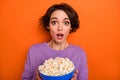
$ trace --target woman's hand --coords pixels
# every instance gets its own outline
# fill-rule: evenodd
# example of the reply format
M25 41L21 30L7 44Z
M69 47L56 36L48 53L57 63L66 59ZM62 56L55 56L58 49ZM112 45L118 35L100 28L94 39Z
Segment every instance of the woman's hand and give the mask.
M72 76L71 80L77 80L77 78L78 70L76 70L73 77Z
M37 69L36 71L35 80L42 80L39 75L39 73Z

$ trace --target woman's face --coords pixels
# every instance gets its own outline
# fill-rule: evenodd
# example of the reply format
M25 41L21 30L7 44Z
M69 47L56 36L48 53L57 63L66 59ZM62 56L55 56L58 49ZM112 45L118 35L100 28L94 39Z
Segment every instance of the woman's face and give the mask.
M64 11L60 10L58 10L54 11L51 15L49 25L48 29L49 27L50 33L51 35L53 40L57 43L60 43L65 42L69 34L71 29L71 25L70 20L66 13Z

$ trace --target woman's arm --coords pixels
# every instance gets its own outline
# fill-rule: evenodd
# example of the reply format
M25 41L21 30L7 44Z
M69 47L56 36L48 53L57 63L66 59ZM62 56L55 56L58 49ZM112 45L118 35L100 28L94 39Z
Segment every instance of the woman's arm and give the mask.
M27 55L27 61L26 59L24 70L22 76L22 80L34 80L33 76L34 74L34 70L33 70L31 65L31 61L30 50Z
M82 51L80 59L79 67L80 67L79 73L78 80L88 80L88 69L87 62L86 55L84 51Z

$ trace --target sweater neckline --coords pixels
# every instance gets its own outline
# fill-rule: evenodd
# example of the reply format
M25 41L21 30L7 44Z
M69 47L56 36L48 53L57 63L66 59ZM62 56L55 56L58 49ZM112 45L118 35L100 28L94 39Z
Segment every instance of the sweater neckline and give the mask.
M68 47L64 48L66 49L60 50L56 50L52 48L49 46L48 47L48 43L46 42L45 42L46 47L51 51L57 53L61 53L69 49L72 45L69 43Z

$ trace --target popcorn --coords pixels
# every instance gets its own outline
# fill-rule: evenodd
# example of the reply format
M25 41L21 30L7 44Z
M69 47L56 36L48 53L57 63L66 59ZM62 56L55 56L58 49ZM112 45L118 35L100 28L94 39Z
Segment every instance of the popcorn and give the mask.
M55 59L51 58L50 57L47 61L46 59L45 61L42 66L41 64L38 68L39 71L43 74L50 76L59 76L67 74L74 70L75 68L74 64L71 62L73 61L71 61L67 58L56 57Z

